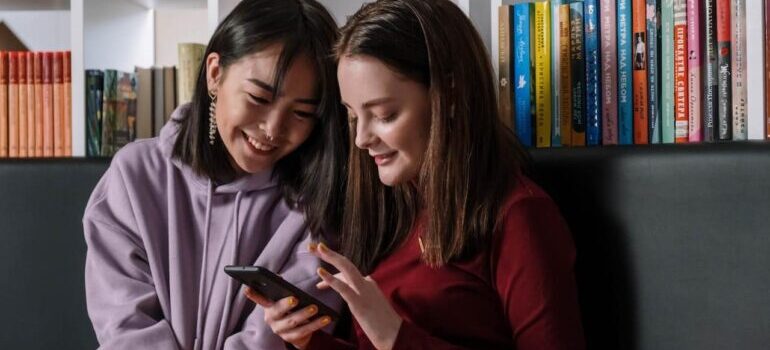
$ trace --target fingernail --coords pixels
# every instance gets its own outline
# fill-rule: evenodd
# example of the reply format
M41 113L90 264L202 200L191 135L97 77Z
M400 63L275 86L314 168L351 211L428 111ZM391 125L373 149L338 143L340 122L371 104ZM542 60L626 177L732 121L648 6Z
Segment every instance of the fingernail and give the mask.
M322 267L319 267L317 270L317 272L320 276L325 277L331 276L329 275L331 274Z
M298 301L295 297L290 297L288 301L289 306L293 306L292 307L297 305Z
M315 251L317 249L318 245L315 243L310 243L308 246L308 250L311 251Z
M318 248L320 251L325 253L328 252L328 247L323 243L319 243L318 246Z
M321 324L325 326L326 325L328 325L331 321L332 320L328 317L325 317L321 319Z
M313 305L308 308L307 313L308 315L312 315L316 313L318 311L316 306Z

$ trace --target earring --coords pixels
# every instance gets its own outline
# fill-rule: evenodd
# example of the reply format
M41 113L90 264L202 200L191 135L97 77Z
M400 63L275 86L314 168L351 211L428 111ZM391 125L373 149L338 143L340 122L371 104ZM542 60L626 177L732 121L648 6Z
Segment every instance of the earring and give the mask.
M217 97L213 91L208 91L209 97L211 99L209 109L209 144L212 145L214 144L217 127L216 123L215 114L216 101Z

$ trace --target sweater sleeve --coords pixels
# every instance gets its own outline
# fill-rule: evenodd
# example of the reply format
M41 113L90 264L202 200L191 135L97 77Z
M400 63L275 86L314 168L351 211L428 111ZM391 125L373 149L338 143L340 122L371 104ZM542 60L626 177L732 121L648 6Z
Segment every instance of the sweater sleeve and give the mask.
M88 246L85 265L85 280L87 307L101 349L125 349L148 348L178 349L179 345L169 323L164 318L152 278L146 252L141 239L137 233L129 199L119 169L113 164L96 187L86 208L83 220L85 240Z
M491 261L494 281L510 324L517 349L559 350L564 349L578 350L585 348L579 312L576 283L574 273L575 249L570 232L555 203L548 196L532 196L514 202L509 208L503 221L502 229L495 237L492 249Z

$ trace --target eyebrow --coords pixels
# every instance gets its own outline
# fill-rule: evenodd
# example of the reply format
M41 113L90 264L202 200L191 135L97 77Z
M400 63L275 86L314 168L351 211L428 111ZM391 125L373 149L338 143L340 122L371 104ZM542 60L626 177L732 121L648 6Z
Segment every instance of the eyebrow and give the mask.
M390 102L394 100L394 98L390 97L383 97L381 98L377 98L369 101L363 104L362 107L364 109L369 109L375 106L383 104ZM351 107L347 104L347 103L343 101L342 104L349 108Z
M269 92L275 96L275 88L271 85L265 82L255 78L246 79L253 84ZM320 104L320 99L314 98L301 98L293 100L298 103L316 106L316 105Z

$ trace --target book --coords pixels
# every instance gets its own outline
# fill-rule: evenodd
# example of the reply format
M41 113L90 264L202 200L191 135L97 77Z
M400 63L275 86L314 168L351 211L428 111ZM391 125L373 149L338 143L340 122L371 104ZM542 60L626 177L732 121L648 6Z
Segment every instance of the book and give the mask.
M614 145L618 144L618 121L617 88L618 69L617 62L617 31L616 22L617 20L615 2L614 0L601 0L599 5L601 22L600 27L601 33L600 37L601 43L601 59L602 117L602 145Z
M747 119L747 135L749 140L764 140L766 135L764 114L765 108L765 90L764 79L758 78L764 76L765 72L764 65L764 46L765 46L763 29L765 21L763 17L763 12L764 4L760 1L746 1L746 50L746 83L747 105L746 113Z
M570 50L572 91L572 127L571 146L585 146L586 142L586 114L585 110L586 86L585 60L584 29L584 10L582 2L574 2L570 4Z
M558 52L559 60L559 110L558 112L560 123L561 144L564 146L572 146L572 89L571 66L571 46L570 42L571 38L570 27L570 4L561 4L558 9L559 13L559 27L558 31L559 39L559 48Z
M64 95L63 99L64 103L63 113L64 117L64 156L72 156L72 94L71 63L71 52L66 50L63 54L63 64L62 68L63 78L63 87Z
M717 40L717 23L716 0L706 0L704 4L704 20L703 24L704 34L704 44L703 51L705 55L703 60L704 64L703 111L702 129L703 141L708 142L714 142L717 138L717 130L716 125L718 118L718 74L719 68L718 63Z
M132 116L130 109L131 104L135 102L135 90L133 86L134 82L133 74L125 72L118 72L116 85L117 91L114 120L112 137L113 141L112 150L113 154L128 143L132 141L132 137L135 133L132 129L134 125L135 117L135 111Z
M648 119L649 115L648 106L649 101L648 90L648 40L646 30L646 0L633 0L632 21L634 58L633 59L633 88L634 122L633 131L635 144L649 144L649 123Z
M45 102L43 94L43 52L35 52L33 60L34 64L34 82L35 110L35 157L44 157L44 104Z
M183 104L191 101L192 99L201 65L204 59L206 45L195 43L179 43L177 47L178 51L178 57L179 61L177 75L177 105ZM510 28L509 22L506 28ZM510 124L510 118L507 123ZM510 34L506 37L510 38Z
M28 119L27 114L28 109L27 100L28 91L27 74L27 67L26 52L18 52L17 65L18 72L17 76L18 82L18 156L22 158L28 157Z
M86 92L86 104L85 108L86 116L86 155L89 157L97 157L101 155L101 132L102 118L103 98L102 94L104 82L104 73L99 70L85 70Z
M618 27L617 31L618 41L618 127L619 143L623 145L633 144L633 73L632 64L633 60L632 37L632 15L631 0L617 0L617 17Z
M688 95L689 91L688 82L687 35L687 0L674 0L674 58L675 92L674 100L675 112L675 143L687 143L689 140L689 104Z
M719 70L718 77L718 140L731 140L732 138L732 64L732 33L730 0L717 0L717 37L718 59Z
M109 69L104 70L103 83L103 92L101 138L101 156L110 157L114 155L117 150L115 136L115 131L117 123L118 87L118 73L116 70Z
M8 52L8 75L9 79L8 88L8 142L9 146L8 156L12 158L19 158L19 86L18 75L19 71L18 67L19 63L18 57L19 53L14 51Z
M593 146L601 145L601 100L600 77L600 66L598 16L597 0L584 0L584 42L586 70L586 145Z
M498 58L498 98L499 116L504 125L510 128L514 127L512 120L513 118L514 91L510 80L513 72L513 67L511 45L513 38L511 31L512 25L513 7L509 5L503 5L498 8L499 25L498 32L499 47ZM181 43L180 46L180 81L183 79L183 73L184 69L181 64ZM184 100L180 93L180 103L184 103ZM180 92L182 83L179 82Z
M61 52L53 52L53 59L52 73L53 85L53 135L54 157L64 157L64 100L63 77L63 56Z
M26 64L27 90L26 94L27 104L26 109L27 123L27 157L35 157L36 139L35 135L36 123L35 119L36 119L35 111L37 102L35 98L35 87L34 64L34 53L29 50L26 54Z
M534 53L535 75L534 79L535 87L535 112L536 134L536 146L539 148L551 146L551 91L550 60L551 56L550 49L550 8L548 2L536 2L534 5Z
M687 30L688 34L687 39L688 65L688 142L701 142L703 138L702 133L702 97L703 93L702 86L701 53L702 51L700 38L702 34L700 23L700 15L701 13L700 0L687 0Z
M43 157L54 157L54 87L53 74L54 58L52 52L45 52L42 56L42 65L43 109Z
M661 108L660 112L661 118L661 142L668 144L674 143L674 123L675 119L674 114L674 23L674 0L662 0L661 9L661 58L662 62L661 67Z
M165 104L164 100L165 96L164 83L164 73L162 67L152 67L153 83L153 125L154 135L158 136L162 127L165 123Z
M746 4L745 0L733 0L731 16L732 32L732 76L733 110L733 129L732 138L734 141L747 140L748 136L747 123L747 104L748 106L746 86L747 82L746 72L747 66L746 33Z
M551 50L550 72L551 80L551 114L552 118L551 125L551 147L559 147L563 146L561 138L560 95L561 77L559 70L561 57L560 46L560 13L559 8L563 0L550 0L551 28Z
M660 38L659 21L659 4L658 0L646 0L646 21L648 61L648 104L649 138L648 142L655 144L661 143L662 139L661 116L661 105L660 58L660 47L659 42Z
M524 3L514 5L514 44L515 50L513 50L514 58L514 91L515 101L514 105L515 111L515 132L522 145L529 147L533 146L532 117L532 70L530 38L531 27L530 14L530 4Z
M8 53L5 51L0 51L0 158L4 158L8 157L8 77Z
M164 96L163 100L164 104L164 124L168 120L175 109L177 105L176 100L176 70L173 66L171 67L164 67L163 70L164 77L163 81L164 85Z
M141 139L145 139L153 137L153 76L151 68L144 68L136 67L135 71L137 83L136 92L136 102L137 106L136 117L136 138Z

